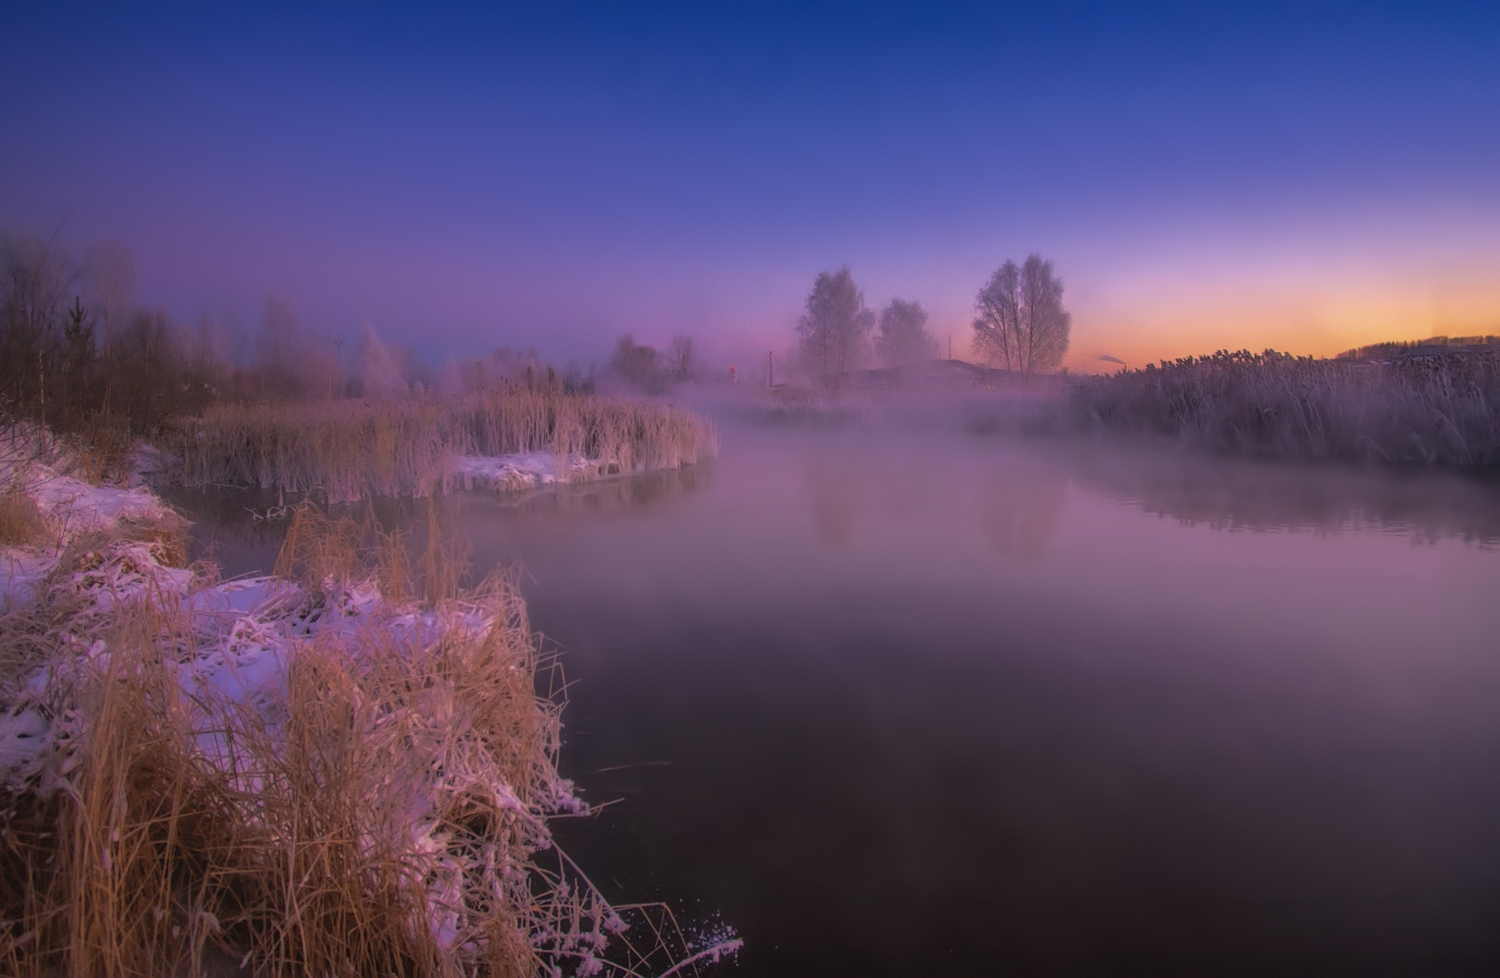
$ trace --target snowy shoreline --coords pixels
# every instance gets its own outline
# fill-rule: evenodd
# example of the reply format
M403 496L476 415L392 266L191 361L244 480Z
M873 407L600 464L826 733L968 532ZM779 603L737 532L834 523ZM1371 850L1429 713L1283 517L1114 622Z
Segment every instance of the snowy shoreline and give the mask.
M601 459L589 459L576 453L563 455L547 452L526 452L499 456L460 455L451 457L447 471L448 487L466 490L491 490L499 492L512 492L612 475L622 474L620 466Z
M318 577L296 582L265 576L219 582L212 566L183 567L185 521L145 487L92 486L37 461L0 461L0 478L32 502L40 522L35 543L0 546L0 588L8 637L0 697L0 832L21 810L94 811L100 765L130 765L130 753L162 731L180 768L232 801L235 832L255 838L265 855L221 870L259 880L271 867L266 920L283 920L288 881L275 870L308 844L281 814L351 787L369 804L357 829L317 843L383 855L349 882L301 878L309 893L368 888L370 878L398 879L410 921L380 939L420 949L455 974L480 973L496 953L523 952L544 969L603 975L637 973L604 955L627 925L565 858L540 877L532 858L553 848L546 818L589 811L556 768L560 707L535 696L537 649L519 593L503 579L436 604L386 596L374 579ZM283 924L230 924L228 907L204 902L182 910L179 894L152 912L180 916L168 942L182 955L217 946L247 963L266 953L262 929ZM296 783L308 774L286 755L330 711L358 743L363 765L332 786ZM586 461L530 452L522 456L466 459L454 474L471 487L513 489L566 481ZM124 886L117 867L140 855L129 824L109 823L81 844L112 887ZM105 714L116 692L131 686L151 731L125 731ZM522 947L496 949L497 912L524 934ZM79 899L63 883L48 919L66 920ZM0 970L32 953L11 940L0 931ZM62 830L48 843L64 865L79 834ZM159 802L150 798L108 809L125 822ZM59 931L45 940L56 961L74 952ZM733 953L740 942L727 938L705 954ZM327 730L311 738L314 752L324 750Z

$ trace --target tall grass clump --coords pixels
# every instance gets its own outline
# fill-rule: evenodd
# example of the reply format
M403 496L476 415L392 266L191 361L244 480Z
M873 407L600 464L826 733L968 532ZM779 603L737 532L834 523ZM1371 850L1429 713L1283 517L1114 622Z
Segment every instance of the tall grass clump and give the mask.
M511 580L495 575L473 590L461 590L446 535L429 532L425 553L391 553L402 541L304 507L296 514L277 578L248 583L266 594L250 612L233 610L233 584L180 588L186 572L153 576L140 544L100 539L80 546L51 575L53 592L73 584L74 602L6 619L6 634L26 629L51 655L15 657L1 681L0 737L32 737L30 761L0 755L0 972L20 976L303 975L497 976L642 974L663 952L661 914L643 916L646 943L633 946L631 926L551 843L547 818L586 810L557 771L560 704L537 689L549 665Z
M44 525L40 511L35 501L15 480L8 485L0 485L0 545L24 545L32 543L41 537L44 531Z
M390 401L341 400L298 404L259 403L210 407L200 419L182 423L167 445L181 460L181 480L188 486L224 484L297 492L322 490L331 501L350 501L372 495L428 494L449 484L451 460L459 456L500 456L543 451L569 460L568 481L681 466L717 453L713 428L683 409L660 403L627 401L587 394L515 386L478 392L449 400L425 399Z
M1080 381L1072 385L1066 410L1071 427L1164 436L1216 451L1267 457L1367 461L1474 468L1500 466L1500 356L1492 351L1370 365L1268 352L1221 352Z

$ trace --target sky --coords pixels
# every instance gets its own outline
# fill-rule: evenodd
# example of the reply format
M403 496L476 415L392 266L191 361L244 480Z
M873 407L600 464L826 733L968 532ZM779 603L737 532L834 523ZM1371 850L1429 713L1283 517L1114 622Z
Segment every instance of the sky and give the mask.
M1131 363L1241 347L1327 356L1363 342L1500 331L1500 4L602 4L277 6L273 4L87 5L0 3L0 228L54 235L78 251L107 238L135 253L138 300L190 323L205 315L256 325L268 291L291 301L313 333L358 335L363 323L433 363L512 345L561 361L602 362L619 334L664 347L675 334L694 335L712 367L788 347L816 274L848 265L872 309L897 296L922 302L940 341L966 351L975 295L1000 263L1036 252L1053 261L1073 317L1071 369L1112 369L1101 354Z

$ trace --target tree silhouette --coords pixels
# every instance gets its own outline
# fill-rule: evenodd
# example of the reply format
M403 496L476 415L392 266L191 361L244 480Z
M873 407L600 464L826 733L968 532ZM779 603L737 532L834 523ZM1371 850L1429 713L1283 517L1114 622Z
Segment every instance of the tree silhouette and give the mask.
M825 387L836 388L846 382L850 371L858 366L865 348L865 337L874 326L875 314L865 308L863 295L856 287L848 268L844 267L834 273L820 272L806 301L807 313L799 319L798 331L804 356L819 370Z
M1072 316L1062 306L1063 281L1054 274L1052 262L1033 252L1021 267L1008 259L976 296L976 318L973 324L976 336L976 347L991 363L1029 376L1033 373L1053 370L1059 365L1068 347Z

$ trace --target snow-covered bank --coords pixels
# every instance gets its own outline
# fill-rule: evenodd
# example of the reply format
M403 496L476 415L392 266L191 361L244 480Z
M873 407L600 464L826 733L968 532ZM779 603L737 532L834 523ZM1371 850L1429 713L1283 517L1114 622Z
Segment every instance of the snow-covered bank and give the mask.
M535 695L538 649L517 590L503 579L433 604L410 598L405 580L350 574L337 527L312 514L292 533L326 562L304 561L299 579L216 580L212 567L183 567L179 517L144 489L92 487L36 463L10 473L45 524L36 542L3 547L6 605L0 636L0 837L11 841L0 849L0 973L199 973L206 948L254 973L639 974L642 960L614 939L627 925L551 844L546 818L586 810L556 768L560 707Z
M580 479L619 473L619 467L604 460L586 458L576 453L559 455L549 452L524 452L498 456L453 456L448 466L449 488L484 489L504 492L524 490L557 483L569 483Z
M0 458L0 485L5 491L21 493L33 505L40 524L35 540L0 546L0 608L31 600L37 583L46 577L56 565L65 544L83 533L116 530L129 523L171 526L181 522L171 508L144 487L96 486L58 471L53 465L19 458Z

